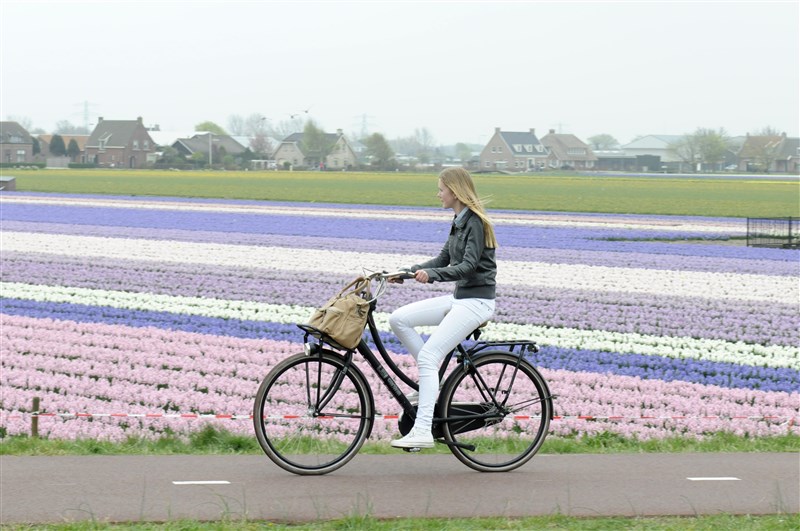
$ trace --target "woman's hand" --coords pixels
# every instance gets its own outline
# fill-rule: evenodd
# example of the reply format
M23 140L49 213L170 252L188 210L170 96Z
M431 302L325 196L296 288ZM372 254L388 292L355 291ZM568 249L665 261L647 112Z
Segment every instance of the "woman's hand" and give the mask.
M417 282L424 283L428 283L429 281L429 276L428 274L425 270L421 269L415 272L415 277L414 277Z

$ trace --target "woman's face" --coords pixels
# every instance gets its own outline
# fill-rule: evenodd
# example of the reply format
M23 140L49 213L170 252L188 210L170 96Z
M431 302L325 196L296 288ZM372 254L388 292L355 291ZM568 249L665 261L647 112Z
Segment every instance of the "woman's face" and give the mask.
M451 190L439 180L438 183L438 191L437 196L442 202L442 207L446 209L454 209L458 202L457 198L455 196Z

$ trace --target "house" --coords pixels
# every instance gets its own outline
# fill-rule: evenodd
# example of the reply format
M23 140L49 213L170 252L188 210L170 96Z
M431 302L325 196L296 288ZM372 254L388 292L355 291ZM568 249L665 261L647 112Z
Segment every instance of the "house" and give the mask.
M562 168L567 167L573 169L587 170L595 168L598 159L589 146L572 134L557 134L554 129L550 129L548 135L541 138L541 142L548 151L547 163L550 168Z
M613 150L602 150L594 151L597 161L595 167L597 171L638 171L637 157L634 155L627 155L622 149L615 149Z
M787 137L784 132L781 145L778 151L778 155L774 163L774 171L796 174L800 174L800 138L796 137Z
M148 132L151 138L152 138L157 149L172 146L178 139L185 138L189 138L194 134L194 130L179 130L163 131L159 129L155 130L150 128Z
M133 168L143 168L148 161L148 156L155 153L156 146L142 122L142 117L138 117L137 120L104 120L101 116L85 145L86 161L102 167Z
M196 153L202 153L204 159L209 160L209 164L213 165L214 161L221 164L225 155L237 156L245 152L246 148L232 137L228 135L221 135L209 132L198 132L190 138L179 138L172 145L178 152L187 157L190 157ZM212 155L209 158L209 149Z
M17 163L29 163L33 162L33 154L34 140L25 128L18 123L13 121L2 121L0 124L0 162L8 164Z
M786 132L779 135L771 135L765 136L747 135L738 153L738 171L761 171L787 173L798 173L798 168L800 164L800 139L786 136Z
M621 147L625 154L634 156L638 159L637 166L638 171L653 172L658 172L664 169L681 172L690 169L687 163L681 160L671 147L685 137L681 135L647 135L638 138L631 142Z
M480 153L480 169L484 171L502 171L521 172L544 168L548 155L547 150L535 135L535 129L531 128L528 132L515 132L503 131L496 126L494 134Z
M85 163L85 148L90 135L79 134L62 134L61 136L63 140L65 149L69 148L70 142L74 140L80 153L70 158L72 162L76 162ZM40 153L46 158L50 158L54 156L50 150L53 134L43 134L37 136L40 146ZM51 166L49 162L47 166Z
M322 163L325 169L349 169L357 164L357 156L344 135L342 129L337 129L337 133L323 133L326 154ZM278 166L282 168L288 165L292 167L308 167L318 164L311 153L307 153L308 147L304 142L304 133L293 133L284 139L278 146L273 155L273 159L277 161Z

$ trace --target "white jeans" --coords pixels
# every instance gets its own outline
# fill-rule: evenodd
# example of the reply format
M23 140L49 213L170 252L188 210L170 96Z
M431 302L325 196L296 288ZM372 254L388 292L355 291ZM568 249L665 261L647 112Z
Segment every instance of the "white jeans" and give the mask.
M445 356L459 344L467 335L489 319L493 315L495 308L495 299L456 299L450 295L415 302L397 309L390 315L389 322L394 333L417 362L419 373L419 400L415 428L430 432L439 385L438 369ZM438 325L427 341L423 340L414 327Z

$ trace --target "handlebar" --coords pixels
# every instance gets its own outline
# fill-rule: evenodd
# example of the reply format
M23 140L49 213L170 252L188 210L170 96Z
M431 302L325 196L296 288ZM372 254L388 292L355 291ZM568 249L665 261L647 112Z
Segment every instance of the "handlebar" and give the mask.
M381 297L385 291L387 286L387 283L393 280L398 280L401 282L406 279L413 279L415 274L407 270L396 270L398 271L386 272L388 271L375 272L365 276L364 278L370 281L377 280L378 284L377 288L373 290L371 302L375 301Z
M408 270L400 270L392 272L384 272L380 275L387 280L397 279L402 280L407 279L411 279L415 278L415 274Z

